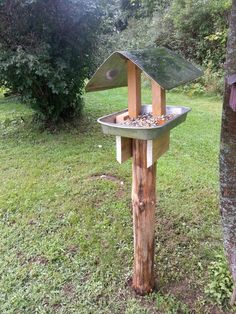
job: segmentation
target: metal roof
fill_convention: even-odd
[[[111,54],[97,70],[88,83],[85,88],[87,92],[96,91],[120,87],[127,86],[127,68],[126,64],[127,60],[131,60],[134,63],[151,79],[155,81],[163,88],[168,90],[191,81],[203,75],[202,71],[187,61],[181,56],[164,47],[159,47],[157,48],[152,48],[134,51],[117,51]]]

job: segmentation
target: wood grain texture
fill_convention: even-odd
[[[132,139],[128,138],[120,137],[121,136],[116,136],[116,158],[119,163],[122,163],[126,161],[131,157],[132,157]]]
[[[147,146],[147,141],[141,140],[133,140],[133,168],[132,175],[133,179],[132,186],[133,223],[134,237],[134,270],[132,282],[132,285],[137,294],[144,295],[153,291],[154,287],[154,240],[155,218],[156,188],[156,162],[151,167],[147,168],[147,160],[146,156]]]
[[[130,117],[133,118],[137,118],[140,113],[141,109],[141,72],[140,70],[132,61],[128,60],[127,63],[127,72],[128,78],[127,76],[128,82],[128,112]]]
[[[129,159],[132,155],[132,139],[128,138],[125,138],[120,136],[116,136],[116,158],[117,160],[120,164],[124,162]],[[129,118],[129,116],[128,112],[125,112],[121,114],[116,116],[116,123],[121,123],[127,119]]]
[[[156,139],[147,141],[147,167],[149,167],[153,165],[169,148],[170,136],[170,132],[167,132],[165,133]]]
[[[129,118],[129,116],[128,112],[125,112],[116,116],[116,123],[121,123]]]
[[[158,84],[155,81],[151,80],[152,90],[152,107],[153,115],[156,116],[165,115],[166,113],[166,93],[164,89]]]

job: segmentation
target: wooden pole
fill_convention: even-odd
[[[156,189],[156,161],[151,167],[147,168],[147,141],[141,140],[133,140],[133,164],[132,175],[133,179],[132,184],[132,194],[133,216],[134,246],[134,270],[132,282],[132,285],[137,294],[144,295],[153,291],[154,285],[154,241],[155,219]]]

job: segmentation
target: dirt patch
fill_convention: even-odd
[[[124,191],[125,184],[122,178],[109,174],[96,174],[92,176],[89,178],[95,179],[106,180],[118,183],[119,184],[119,188],[116,193],[116,197],[119,199],[123,198],[125,194],[125,189]]]
[[[26,259],[24,253],[21,251],[17,251],[16,254],[16,256],[20,264],[20,265],[24,265],[26,263]]]
[[[199,313],[201,312],[195,312],[195,309],[199,299],[204,299],[204,296],[199,289],[201,289],[200,287],[196,288],[192,282],[188,280],[182,280],[182,281],[171,283],[162,288],[162,290],[165,294],[172,295],[178,300],[182,303],[187,305],[190,311],[190,313]],[[229,314],[228,312],[224,312],[222,309],[215,305],[206,304],[199,308],[198,311],[202,311],[201,313],[215,314]]]
[[[194,308],[194,304],[196,303],[197,299],[199,296],[199,291],[197,292],[190,286],[192,286],[190,282],[187,280],[182,280],[184,281],[176,282],[167,286],[163,289],[164,292],[170,294],[174,296],[183,303],[188,305],[190,309],[191,308]]]
[[[71,283],[66,283],[63,287],[62,291],[64,295],[65,296],[69,298],[73,298],[75,294],[75,286]]]
[[[49,262],[47,258],[43,256],[38,255],[27,258],[23,252],[21,251],[17,251],[16,256],[19,261],[21,265],[28,264],[26,263],[30,264],[47,265]]]
[[[33,226],[36,225],[37,225],[37,221],[33,219],[29,220],[29,225]]]
[[[75,245],[70,245],[67,249],[67,251],[66,249],[67,254],[74,256],[77,252],[78,251],[78,247]]]
[[[52,308],[55,310],[59,310],[62,306],[62,304],[58,303],[56,303],[52,305]]]
[[[38,256],[34,256],[28,259],[28,263],[33,264],[33,263],[41,265],[47,265],[49,261],[48,260],[48,259],[43,256],[37,255]]]
[[[124,181],[120,178],[116,176],[109,174],[94,174],[96,175],[92,175],[91,178],[92,179],[99,179],[111,181],[119,183],[121,186],[124,185]]]
[[[117,190],[116,195],[117,199],[122,199],[124,197],[125,193],[125,191],[123,187],[121,187]]]

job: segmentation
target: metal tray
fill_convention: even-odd
[[[185,121],[188,113],[191,109],[187,107],[177,106],[166,106],[166,114],[175,114],[174,118],[166,122],[164,125],[152,127],[136,127],[116,124],[116,116],[129,110],[128,109],[108,115],[102,117],[97,120],[102,126],[103,133],[112,135],[125,137],[130,138],[146,140],[151,140],[157,138],[166,132],[172,129],[180,124]],[[152,105],[143,105],[142,108],[141,113],[148,113],[152,112]]]

